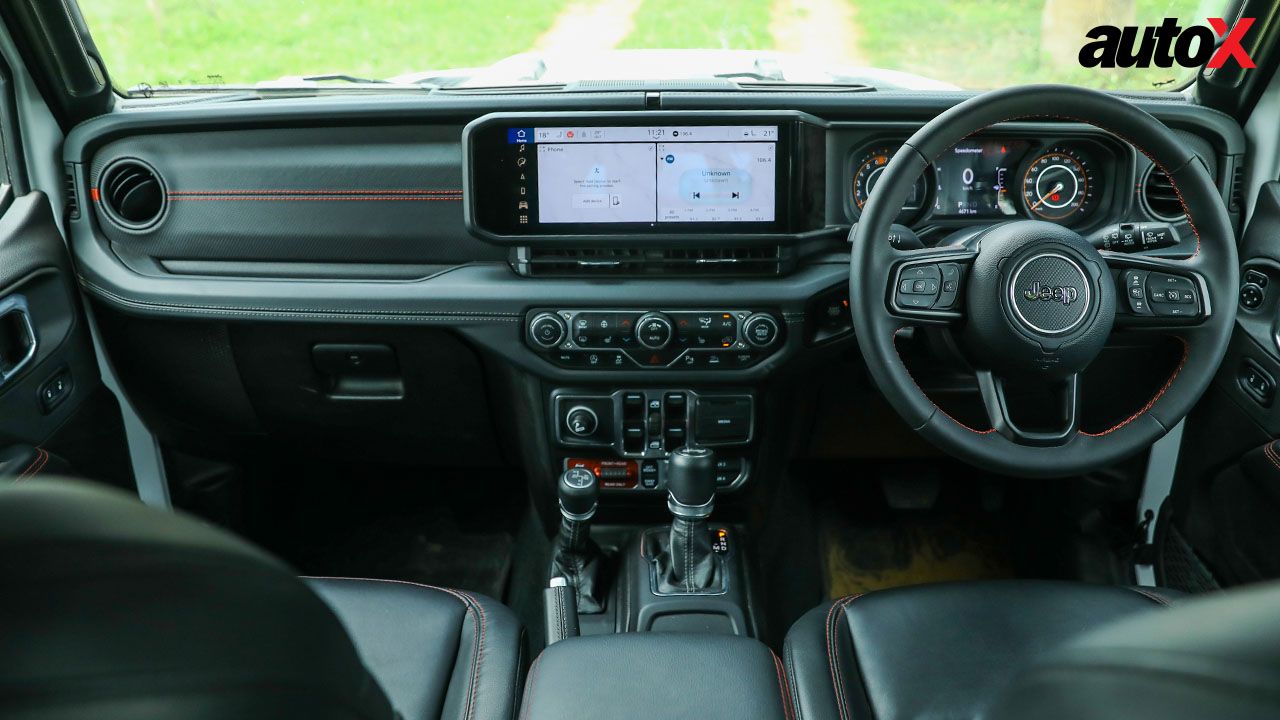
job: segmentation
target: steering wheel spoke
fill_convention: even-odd
[[[1013,419],[1006,379],[988,370],[978,370],[976,375],[980,393],[991,425],[999,433],[1017,444],[1035,447],[1058,446],[1065,444],[1074,437],[1079,427],[1078,416],[1080,386],[1079,375],[1074,373],[1049,385],[1049,394],[1054,396],[1052,402],[1057,406],[1059,425],[1035,430],[1026,428]]]
[[[1117,284],[1118,299],[1115,328],[1128,331],[1144,329],[1166,331],[1172,329],[1187,329],[1201,325],[1212,315],[1211,296],[1206,277],[1186,261],[1103,251],[1102,255]]]
[[[964,283],[976,255],[971,249],[939,248],[934,250],[922,250],[899,254],[904,258],[893,265],[889,277],[890,283],[887,289],[887,304],[890,314],[901,320],[919,324],[948,324],[964,318]]]

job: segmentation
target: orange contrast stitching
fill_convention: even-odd
[[[830,671],[841,720],[849,720],[849,711],[845,701],[843,679],[837,671],[837,665],[839,664],[838,651],[835,646],[833,633],[834,627],[833,620],[837,610],[841,611],[862,594],[848,596],[832,604],[827,614],[826,629],[826,638]]]
[[[43,469],[48,462],[50,454],[42,448],[36,447],[36,455],[27,467],[15,480],[15,482],[20,482],[27,479],[35,478]]]
[[[986,435],[995,432],[994,428],[983,430],[978,430],[956,419],[931,400],[923,389],[907,369],[900,352],[896,343],[898,335],[908,328],[900,328],[894,331],[891,342],[907,376],[917,388],[921,394],[925,396],[943,416],[965,429],[978,435]]]
[[[778,681],[780,694],[786,720],[793,720],[792,700],[788,684],[785,680],[781,661],[776,654],[770,648],[770,652],[774,662]]]
[[[1166,393],[1180,373],[1188,358],[1190,347],[1184,338],[1176,337],[1183,344],[1183,356],[1171,375],[1162,388],[1140,409],[1134,414],[1117,424],[1099,433],[1090,433],[1080,430],[1080,434],[1092,437],[1101,437],[1118,430],[1132,422],[1150,410],[1159,399]]]

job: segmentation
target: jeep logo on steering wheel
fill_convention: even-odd
[[[1071,286],[1054,286],[1042,285],[1038,280],[1022,292],[1024,300],[1033,301],[1058,302],[1064,305],[1070,305],[1078,299],[1080,290]]]

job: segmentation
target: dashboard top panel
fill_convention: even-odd
[[[70,183],[83,202],[66,224],[85,286],[96,296],[132,314],[238,319],[443,323],[466,326],[490,321],[508,331],[533,300],[532,289],[554,285],[555,292],[540,301],[618,304],[650,303],[657,280],[668,296],[715,305],[724,292],[745,303],[768,299],[785,313],[802,311],[814,286],[800,280],[814,275],[839,282],[845,230],[856,218],[852,178],[859,149],[899,142],[936,113],[971,96],[966,93],[861,93],[854,95],[797,92],[681,93],[602,92],[529,95],[425,95],[421,97],[326,97],[217,103],[146,105],[135,103],[72,129],[63,148]],[[530,281],[508,268],[509,249],[478,239],[466,230],[463,125],[496,111],[514,117],[591,117],[648,126],[696,115],[718,125],[750,125],[762,119],[796,119],[823,132],[822,184],[813,187],[824,208],[818,231],[759,236],[762,243],[793,244],[797,257],[783,276],[714,280],[692,275]],[[369,202],[340,202],[325,194],[308,204],[273,201],[191,202],[156,228],[160,237],[109,228],[90,197],[99,172],[116,154],[146,161],[165,175],[173,190],[233,190],[244,177],[257,178],[260,190],[453,190],[447,200],[401,204],[380,196]],[[1185,134],[1210,165],[1244,153],[1243,131],[1228,117],[1180,100],[1135,97],[1135,103]],[[1045,142],[1080,137],[1105,146],[1112,141],[1085,126],[1069,123],[1009,123],[990,132]],[[1127,158],[1121,147],[1113,157],[1119,168],[1111,211],[1121,214],[1135,202],[1131,191],[1144,169],[1142,157]],[[635,238],[634,245],[724,246],[750,236],[716,232],[696,236]],[[424,273],[351,271],[387,264],[432,266]],[[1095,174],[1104,171],[1114,147],[1089,159]],[[965,218],[924,218],[925,229],[967,222]],[[1108,216],[1100,203],[1081,228]],[[326,221],[300,226],[298,218],[308,214]],[[307,256],[326,246],[325,263]],[[592,243],[591,237],[571,236],[568,244]],[[1026,204],[1016,196],[1008,199],[1025,211]]]

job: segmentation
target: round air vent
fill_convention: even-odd
[[[135,160],[122,160],[108,166],[102,173],[99,183],[99,200],[109,217],[118,224],[130,229],[144,229],[158,221],[165,208],[165,191],[159,176],[150,166]]]
[[[1168,222],[1174,222],[1183,218],[1185,214],[1183,205],[1171,181],[1166,173],[1153,164],[1148,170],[1142,185],[1142,199],[1147,210],[1154,218]]]

